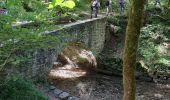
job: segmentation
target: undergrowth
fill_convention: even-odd
[[[15,77],[11,78],[3,82],[1,80],[0,85],[0,100],[47,100],[47,96],[46,98],[41,92],[37,90],[35,86],[31,82],[24,80],[20,78],[13,78]]]
[[[165,74],[166,75],[170,75],[170,50],[169,46],[170,42],[170,26],[169,28],[170,22],[170,17],[166,17],[169,16],[168,9],[163,8],[161,8],[150,7],[146,9],[146,12],[149,13],[149,16],[146,16],[147,20],[146,24],[142,27],[141,34],[139,39],[138,58],[137,60],[140,61],[142,60],[148,68],[144,70],[148,72],[150,71],[153,72],[160,72]],[[122,70],[122,63],[118,63],[120,62],[116,60],[120,60],[122,62],[122,59],[120,59],[114,58],[114,52],[116,51],[110,50],[106,50],[105,48],[105,52],[102,52],[101,55],[100,59],[101,59],[99,63],[103,63],[102,64],[103,67],[104,65],[106,70],[111,70],[115,71],[115,69],[118,70]],[[125,32],[126,27],[127,23],[127,17],[125,16],[116,16],[112,17],[108,17],[108,23],[117,26],[121,27],[122,32],[119,32],[120,34],[124,32]],[[142,71],[145,67],[138,63],[137,64],[137,71]]]

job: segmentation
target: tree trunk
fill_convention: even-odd
[[[126,35],[124,51],[123,60],[123,81],[124,93],[123,100],[135,100],[135,93],[136,87],[135,78],[136,60],[136,55],[138,44],[138,39],[140,34],[140,30],[142,23],[142,19],[145,1],[146,0],[130,0],[131,6],[131,7],[128,20],[128,24],[126,30]]]

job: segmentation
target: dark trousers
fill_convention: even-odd
[[[93,14],[96,19],[97,17],[98,11],[98,7],[92,6],[91,7],[91,18],[93,18]]]
[[[121,2],[119,3],[120,9],[120,13],[122,14],[124,12],[125,6],[123,2]]]

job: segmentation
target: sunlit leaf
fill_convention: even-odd
[[[66,1],[63,3],[62,4],[61,6],[63,7],[66,7],[71,9],[75,7],[75,5],[74,1]]]
[[[57,6],[69,8],[71,9],[75,7],[75,2],[70,0],[69,1],[59,0],[53,0],[52,3],[53,4],[50,4],[48,8],[50,9],[53,8]]]
[[[52,0],[55,2],[51,3],[55,6],[62,4],[64,0]]]
[[[49,9],[55,8],[54,7],[51,3],[48,8]]]

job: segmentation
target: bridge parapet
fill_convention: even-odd
[[[101,17],[101,18],[88,19],[86,20],[80,21],[73,23],[72,23],[65,25],[59,29],[44,33],[46,35],[55,35],[53,36],[61,34],[66,35],[66,37],[62,39],[64,43],[75,42],[80,42],[84,44],[94,52],[96,56],[101,51],[104,45],[105,37],[106,23],[106,19],[105,17]]]

